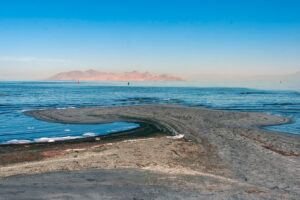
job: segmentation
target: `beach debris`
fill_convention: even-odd
[[[182,134],[177,134],[179,135],[171,136],[167,136],[167,138],[172,139],[180,139],[184,138],[184,135]]]

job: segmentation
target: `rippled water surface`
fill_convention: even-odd
[[[43,122],[22,114],[27,110],[32,110],[54,108],[58,108],[125,105],[148,104],[158,104],[165,103],[225,110],[238,111],[265,112],[273,114],[291,117],[295,122],[291,124],[269,127],[269,129],[296,134],[300,134],[300,82],[288,83],[266,82],[256,83],[237,82],[231,83],[193,82],[132,82],[131,86],[127,86],[127,82],[82,82],[78,85],[77,82],[0,82],[0,143],[32,142],[37,141],[52,141],[56,140],[107,134],[121,130],[126,130],[138,127],[138,124],[119,122],[102,125],[72,125]]]

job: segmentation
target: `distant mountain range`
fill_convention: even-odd
[[[184,79],[179,77],[168,74],[157,75],[147,72],[138,72],[136,71],[120,73],[112,73],[100,72],[90,69],[92,70],[82,71],[76,71],[62,72],[55,75],[51,77],[46,79],[47,80],[55,81],[60,80],[77,80],[96,81],[185,81]]]

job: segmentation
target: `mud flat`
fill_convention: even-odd
[[[142,106],[108,107],[34,111],[25,113],[38,119],[51,122],[88,124],[121,121],[134,122],[143,124],[144,130],[134,130],[130,133],[123,133],[114,138],[99,138],[95,137],[84,140],[75,140],[49,144],[5,145],[0,146],[0,156],[2,161],[0,168],[0,198],[7,199],[51,199],[55,198],[90,199],[197,199],[300,199],[300,136],[265,130],[262,126],[289,123],[291,119],[259,113],[255,113],[220,111],[187,107],[166,105],[146,105]],[[23,159],[12,152],[27,153],[27,158]]]

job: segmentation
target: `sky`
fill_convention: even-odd
[[[100,0],[96,1],[90,0],[0,0],[0,80],[39,80],[64,71],[93,69],[105,72],[147,71],[156,74],[167,73],[179,76],[190,80],[238,80],[256,77],[290,74],[300,71],[300,0],[199,0],[195,1],[191,0]]]

